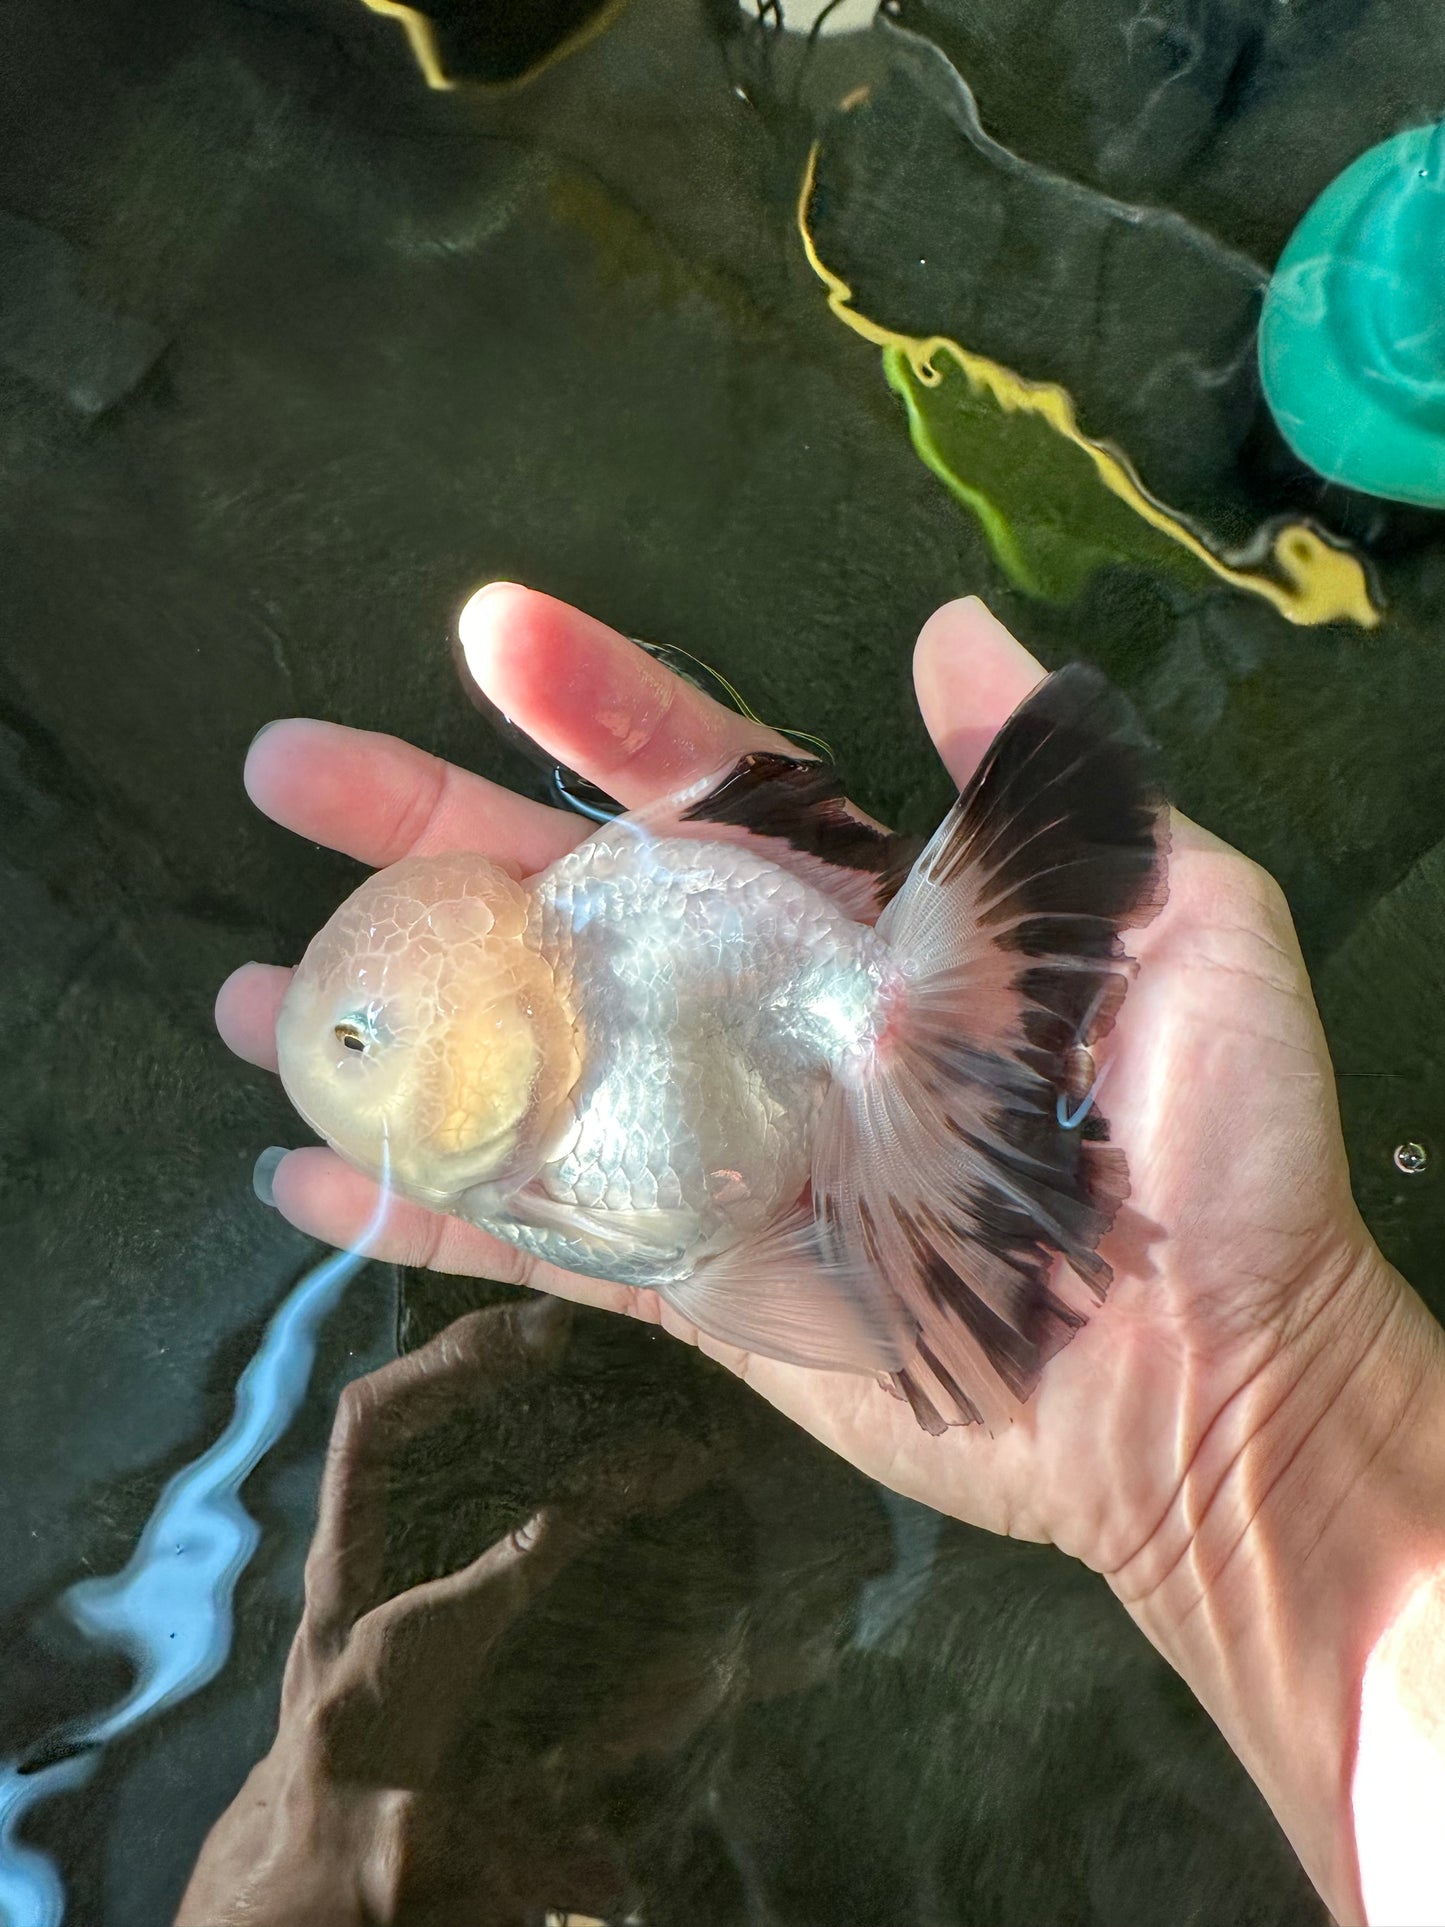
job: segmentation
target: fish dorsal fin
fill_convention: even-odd
[[[1047,679],[1014,714],[878,924],[879,932],[909,972],[906,998],[873,1067],[856,1088],[833,1087],[820,1120],[812,1174],[815,1204],[849,1248],[868,1257],[920,1329],[916,1355],[892,1382],[929,1430],[966,1422],[1006,1423],[1012,1401],[1028,1398],[1048,1357],[1070,1338],[1105,1294],[1112,1272],[1097,1250],[1129,1190],[1125,1160],[1077,1086],[1079,1052],[1106,1037],[1124,997],[1130,971],[1120,932],[1146,923],[1165,901],[1166,818],[1127,705],[1096,670],[1077,664]]]
[[[906,877],[918,844],[883,829],[849,805],[840,776],[832,764],[766,751],[748,753],[724,769],[675,794],[627,814],[596,833],[599,839],[636,830],[657,837],[679,837],[744,845],[822,892],[857,920],[872,923]]]

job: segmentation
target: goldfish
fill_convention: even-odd
[[[664,802],[605,821],[543,873],[522,881],[471,851],[411,858],[371,875],[310,943],[283,1003],[277,1033],[281,1080],[303,1120],[349,1163],[423,1206],[460,1217],[541,1260],[578,1274],[655,1291],[699,1330],[726,1344],[812,1368],[875,1374],[929,1429],[1005,1419],[1106,1294],[1113,1272],[1099,1250],[1128,1192],[1127,1166],[1098,1105],[1092,1051],[1110,1033],[1135,968],[1122,937],[1155,914],[1168,891],[1166,813],[1126,702],[1092,666],[1074,663],[1049,676],[1008,719],[973,777],[921,851],[853,813],[829,762],[756,752]]]

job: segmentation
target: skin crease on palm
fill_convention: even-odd
[[[737,1352],[700,1335],[653,1295],[554,1271],[463,1223],[394,1200],[377,1251],[399,1262],[520,1282],[658,1323],[723,1362],[778,1407],[878,1480],[955,1516],[1018,1537],[1049,1540],[1107,1573],[1122,1569],[1168,1515],[1197,1442],[1262,1363],[1359,1262],[1369,1240],[1351,1202],[1329,1058],[1282,893],[1262,870],[1175,813],[1167,908],[1129,943],[1141,966],[1112,1038],[1100,1049],[1102,1106],[1130,1161],[1131,1206],[1105,1250],[1117,1273],[1107,1306],[1047,1369],[1040,1389],[1005,1432],[924,1435],[907,1407],[869,1379],[814,1372]],[[512,584],[496,584],[471,602],[462,625],[468,667],[485,693],[547,751],[635,808],[754,747],[788,745],[675,680],[624,639],[574,609]],[[525,877],[580,840],[586,823],[504,791],[391,738],[300,719],[269,727],[252,746],[244,776],[251,799],[275,821],[379,868],[409,855],[472,847]],[[962,786],[997,728],[1045,672],[975,598],[944,606],[924,625],[913,660],[917,701],[951,777]],[[325,1149],[291,1153],[273,1175],[275,1204],[293,1224],[338,1246],[349,1243],[375,1212],[375,1188]],[[216,1016],[223,1038],[242,1058],[275,1071],[274,1024],[290,972],[248,964],[222,987]]]

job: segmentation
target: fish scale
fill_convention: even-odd
[[[632,837],[590,840],[547,872],[534,889],[528,938],[552,967],[582,1038],[583,1067],[562,1154],[545,1162],[538,1180],[550,1198],[590,1210],[681,1213],[691,1249],[714,1248],[760,1225],[801,1194],[807,1180],[812,1128],[832,1064],[865,1033],[878,984],[871,935],[802,881],[741,847]]]

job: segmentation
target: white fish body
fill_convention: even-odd
[[[884,943],[808,882],[742,846],[639,834],[628,825],[590,838],[534,883],[529,933],[575,1017],[582,1067],[559,1131],[534,1182],[557,1205],[636,1225],[636,1243],[600,1243],[596,1235],[529,1229],[481,1212],[476,1218],[551,1261],[634,1285],[683,1280],[701,1261],[770,1226],[801,1197],[810,1176],[815,1128],[827,1087],[871,1051],[881,1030],[888,986],[897,973]]]
[[[1084,1306],[1051,1276],[1060,1252],[1097,1300],[1110,1276],[1096,1249],[1127,1188],[1120,1154],[1069,1125],[1070,1057],[1106,1033],[1125,986],[1119,929],[1144,921],[1162,899],[1161,815],[1112,693],[1092,671],[1051,677],[1008,724],[977,777],[871,928],[895,846],[842,813],[836,781],[820,766],[758,756],[670,804],[607,824],[527,886],[471,854],[408,860],[364,883],[310,947],[288,997],[278,1033],[283,1080],[302,1115],[345,1157],[423,1203],[458,1214],[561,1268],[661,1291],[701,1328],[744,1347],[822,1367],[882,1372],[928,1427],[1004,1415],[998,1388],[1025,1397],[1048,1355],[1083,1322]]]

